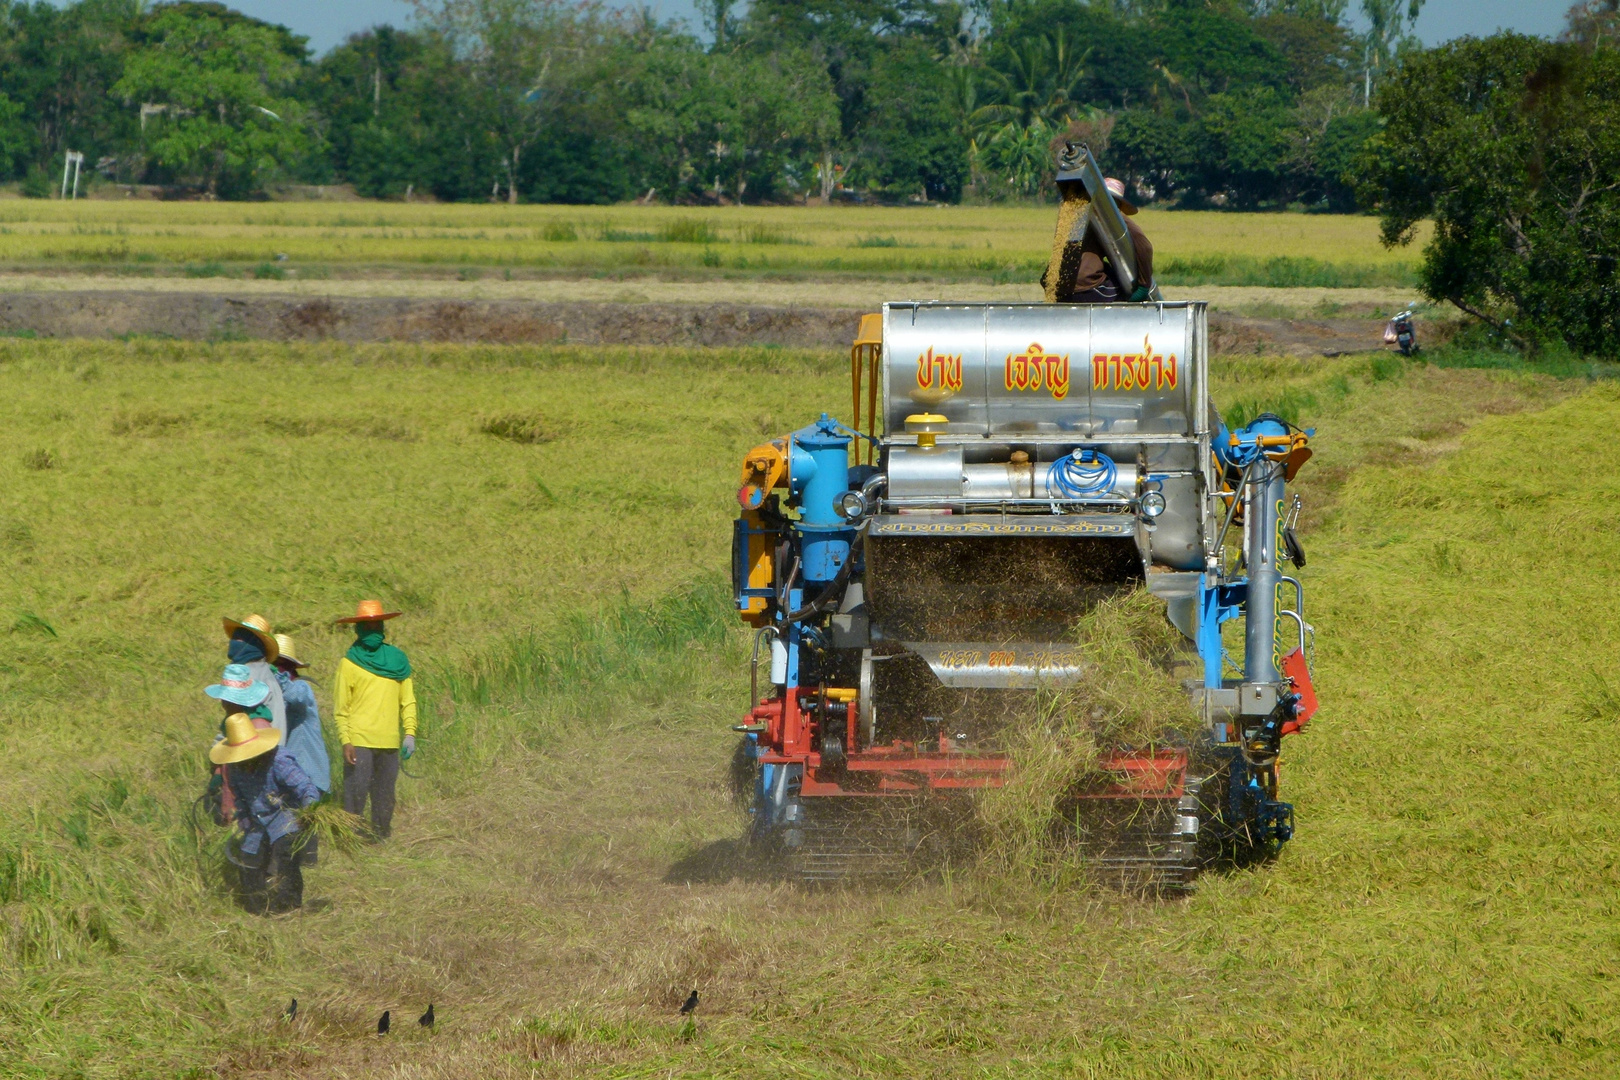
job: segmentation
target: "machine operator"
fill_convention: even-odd
[[[1147,299],[1153,282],[1153,247],[1141,229],[1132,219],[1138,210],[1125,196],[1124,183],[1114,178],[1106,178],[1105,184],[1115,203],[1123,214],[1133,245],[1140,278],[1134,290],[1127,295],[1094,231],[1087,228],[1081,247],[1081,255],[1073,291],[1067,300],[1072,303],[1114,303],[1123,301],[1140,302]]]

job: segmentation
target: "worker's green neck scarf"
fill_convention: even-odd
[[[406,655],[401,649],[384,643],[384,630],[382,622],[364,622],[356,624],[356,640],[346,653],[347,658],[361,668],[379,677],[402,682],[411,676],[411,667]]]

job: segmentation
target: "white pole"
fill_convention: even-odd
[[[71,160],[72,156],[71,152],[66,152],[64,160],[64,169],[60,197],[67,198],[68,177],[72,162]]]
[[[73,156],[74,158],[74,174],[72,198],[75,202],[77,196],[84,157],[82,152],[75,152]]]

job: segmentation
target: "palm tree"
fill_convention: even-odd
[[[1394,64],[1398,52],[1411,43],[1410,31],[1426,0],[1361,0],[1361,8],[1370,25],[1365,38],[1364,103],[1370,108],[1370,98],[1374,88],[1375,70],[1382,76],[1383,71]]]

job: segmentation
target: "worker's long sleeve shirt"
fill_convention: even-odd
[[[416,732],[417,710],[411,678],[397,681],[375,675],[345,658],[340,662],[336,675],[334,718],[341,744],[380,749],[398,749],[402,744],[401,727],[404,735],[414,736]]]
[[[1074,288],[1075,293],[1082,293],[1101,287],[1113,279],[1103,246],[1096,236],[1094,230],[1088,229],[1084,240]],[[1131,239],[1138,270],[1137,284],[1151,286],[1153,282],[1153,249],[1151,243],[1136,223],[1127,217],[1125,221]]]
[[[290,678],[285,672],[277,671],[283,693],[287,716],[288,732],[281,748],[293,756],[302,770],[323,794],[332,790],[330,761],[323,735],[318,706],[313,690],[307,680]]]
[[[269,751],[270,761],[258,769],[239,764],[226,766],[226,771],[235,801],[237,822],[244,833],[240,849],[247,855],[257,854],[265,840],[272,844],[288,834],[299,830],[293,810],[319,802],[320,792],[299,767],[292,755],[280,748]]]

